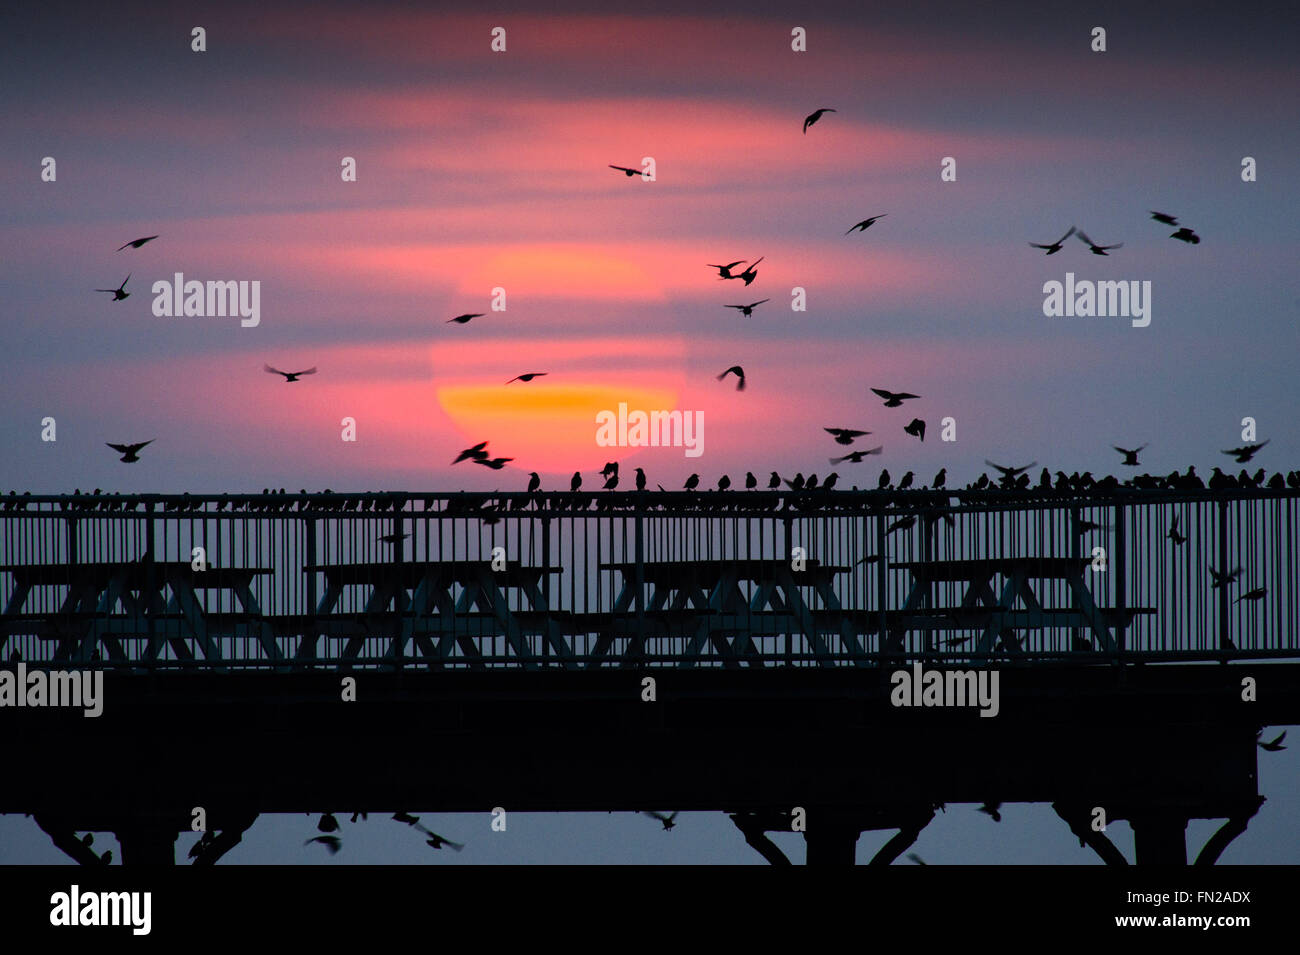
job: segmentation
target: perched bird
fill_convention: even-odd
[[[469,448],[462,450],[452,463],[453,465],[467,459],[481,460],[485,459],[489,456],[485,449],[489,441],[484,441]]]
[[[635,469],[636,471],[635,483],[637,491],[644,491],[647,484],[646,476],[642,468],[639,467]]]
[[[825,490],[833,489],[837,484],[839,477],[837,472],[833,472],[822,482],[822,488]]]
[[[926,428],[926,424],[922,419],[914,418],[909,424],[905,426],[903,430],[908,434],[919,437],[923,442]]]
[[[746,473],[745,486],[747,490],[752,490],[757,488],[757,479],[751,471]]]
[[[805,118],[803,125],[803,133],[806,134],[807,129],[818,121],[825,113],[838,111],[833,108],[819,108]]]
[[[330,835],[322,835],[307,840],[304,844],[304,846],[314,843],[320,843],[328,849],[330,855],[336,854],[341,849],[341,840],[339,837]]]
[[[530,472],[530,477],[527,489],[527,493],[533,493],[539,490],[540,486],[540,475],[536,472]]]
[[[1176,232],[1171,233],[1170,237],[1191,244],[1199,244],[1200,238],[1192,229],[1185,227],[1181,227]]]
[[[460,315],[446,321],[446,323],[452,323],[463,324],[467,323],[473,319],[478,317],[482,317],[487,313],[469,313]]]
[[[738,261],[723,265],[708,264],[708,267],[718,269],[720,280],[727,280],[739,278],[740,276],[732,275],[730,270],[738,265],[744,264],[745,260],[736,260]]]
[[[1249,444],[1229,450],[1222,451],[1225,455],[1235,456],[1236,463],[1246,463],[1250,461],[1257,452],[1271,441],[1271,439],[1267,439],[1257,444]]]
[[[796,474],[795,479],[786,479],[784,483],[792,490],[797,491],[802,490],[805,485],[805,479],[801,472]]]
[[[575,471],[571,481],[571,491],[576,492],[580,490],[582,483],[581,472]]]
[[[1173,226],[1179,225],[1175,216],[1155,211],[1150,211],[1152,219],[1161,223]]]
[[[1266,751],[1274,752],[1287,749],[1287,746],[1281,745],[1287,734],[1285,730],[1272,740],[1266,742],[1262,741],[1262,736],[1263,730],[1261,729],[1257,734],[1257,745],[1262,749]]]
[[[1253,601],[1252,602],[1260,600],[1267,594],[1267,589],[1262,587],[1249,590],[1245,593],[1240,595],[1234,602],[1239,602],[1243,600]]]
[[[810,474],[804,484],[804,490],[812,490],[818,486],[818,479],[816,473]]]
[[[875,388],[871,388],[870,390],[885,400],[884,407],[900,407],[905,400],[914,399],[921,397],[910,393],[894,393],[883,389]]]
[[[1026,466],[1020,467],[1007,467],[999,465],[985,458],[985,463],[999,471],[1005,478],[1013,480],[1033,467],[1038,463],[1035,461]]]
[[[1111,245],[1104,246],[1098,245],[1090,240],[1083,231],[1075,229],[1075,233],[1083,242],[1089,246],[1091,252],[1096,255],[1107,255],[1108,250],[1115,249],[1122,247],[1123,243],[1118,243]]]
[[[268,373],[272,373],[285,377],[286,383],[297,381],[300,376],[314,374],[318,372],[315,366],[306,370],[292,373],[279,370],[268,364],[264,364],[264,370]]]
[[[698,486],[700,479],[699,475],[694,473],[689,476],[684,485],[684,488],[689,491],[695,490]]]
[[[158,235],[153,235],[129,241],[115,251],[121,251],[129,247],[136,249],[139,248],[149,241],[158,238]]]
[[[986,802],[978,808],[978,811],[987,814],[996,822],[1001,822],[1000,810],[1001,802]]]
[[[1215,570],[1212,566],[1207,567],[1213,579],[1212,589],[1225,589],[1231,584],[1236,582],[1242,572],[1242,568],[1238,566],[1226,573]]]
[[[1179,515],[1174,515],[1171,522],[1170,528],[1167,534],[1167,538],[1171,540],[1176,547],[1186,542],[1187,538],[1179,532]]]
[[[613,490],[617,487],[619,480],[618,472],[616,470],[610,474],[603,485],[603,489],[608,490]]]
[[[778,489],[781,483],[781,479],[779,475],[776,471],[772,471],[769,478],[768,489]]]
[[[639,175],[643,174],[644,170],[609,164],[609,168],[623,172],[627,177],[631,177],[635,175]]]
[[[514,460],[513,458],[505,457],[487,458],[486,456],[482,458],[475,458],[474,463],[487,467],[494,470],[501,470],[507,462]]]
[[[845,233],[846,236],[856,230],[865,231],[879,219],[889,214],[881,214],[870,217],[858,223]]]
[[[1049,244],[1028,243],[1033,247],[1047,250],[1045,254],[1050,255],[1060,251],[1063,247],[1063,243],[1077,231],[1072,225],[1070,230],[1056,242]]]
[[[912,471],[907,471],[901,479],[898,485],[898,489],[903,490],[911,487],[914,479],[914,475]]]
[[[735,374],[738,380],[736,390],[744,390],[746,381],[744,371],[741,366],[737,365],[729,368],[717,376],[717,379],[721,381],[729,374]]]
[[[318,823],[318,829],[322,832],[328,833],[338,831],[340,826],[335,816],[331,813],[323,813]]]
[[[764,256],[747,266],[743,272],[734,277],[743,280],[745,287],[749,285],[756,279],[757,275],[756,266],[766,257]]]
[[[675,825],[674,821],[679,812],[675,811],[668,815],[652,811],[644,811],[640,814],[646,815],[661,822],[665,831],[671,830]]]
[[[725,474],[718,479],[717,489],[720,491],[724,491],[730,488],[731,482],[729,476]]]
[[[828,459],[830,464],[834,465],[846,462],[857,463],[861,463],[865,456],[882,454],[883,446],[878,446],[874,448],[854,451],[840,458],[832,458]]]
[[[1118,446],[1113,446],[1113,449],[1122,454],[1125,458],[1120,464],[1128,466],[1138,466],[1140,463],[1137,456],[1147,445],[1145,444],[1138,448],[1131,450],[1122,448]]]
[[[549,373],[527,373],[516,376],[516,377],[505,383],[508,384],[517,381],[529,382],[535,378],[538,377],[547,375]]]
[[[884,490],[890,486],[891,481],[889,473],[887,469],[883,469],[878,482],[878,489]]]
[[[747,305],[726,305],[725,307],[741,310],[742,316],[747,317],[751,316],[755,307],[769,301],[769,297],[764,299]]]
[[[936,489],[945,487],[946,481],[946,468],[941,468],[931,483],[931,487]]]
[[[98,291],[110,293],[114,295],[113,301],[121,301],[131,294],[125,291],[125,287],[130,277],[129,273],[127,277],[117,289],[94,289]]]
[[[619,466],[617,462],[607,462],[602,468],[599,473],[604,477],[608,477],[613,474],[617,473]]]
[[[149,441],[132,444],[122,444],[106,443],[109,447],[123,455],[120,460],[124,463],[133,463],[139,460],[138,452],[156,439],[152,439]]]
[[[826,427],[824,430],[834,436],[836,442],[843,445],[850,445],[856,437],[868,435],[873,432],[857,430]]]

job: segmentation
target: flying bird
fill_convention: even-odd
[[[1006,479],[1013,480],[1033,467],[1038,463],[1035,461],[1026,466],[1020,467],[1005,467],[985,459],[985,463],[999,471]]]
[[[708,264],[708,267],[718,269],[720,280],[736,279],[740,277],[731,274],[730,270],[736,266],[743,264],[746,260],[736,260],[738,261],[723,265]]]
[[[1178,225],[1177,218],[1171,215],[1155,211],[1149,211],[1153,220],[1169,225],[1174,226]]]
[[[882,214],[870,217],[856,224],[844,234],[847,235],[856,230],[865,231],[879,219],[889,214]]]
[[[917,436],[923,443],[926,428],[926,424],[922,419],[914,418],[909,424],[905,426],[903,430],[910,435]]]
[[[341,838],[331,835],[322,835],[307,840],[304,844],[304,846],[314,843],[320,843],[328,849],[330,855],[336,854],[341,849]]]
[[[547,375],[549,373],[527,373],[516,376],[516,377],[505,383],[508,384],[517,381],[529,382],[535,378]]]
[[[317,373],[317,368],[314,366],[306,370],[292,373],[279,370],[268,364],[264,364],[264,370],[268,373],[276,374],[285,377],[286,383],[297,381],[300,376],[313,374]]]
[[[115,251],[121,251],[129,247],[136,249],[139,248],[149,241],[158,238],[158,235],[153,235],[129,241]]]
[[[893,393],[883,389],[875,388],[871,388],[872,392],[885,399],[884,407],[901,407],[903,400],[914,399],[921,397],[910,393]]]
[[[133,463],[139,460],[138,456],[138,452],[156,439],[152,439],[149,441],[132,444],[123,444],[105,443],[112,449],[122,454],[121,462],[126,463]]]
[[[453,465],[467,459],[483,460],[489,457],[486,451],[488,441],[483,441],[469,448],[462,450],[452,463]]]
[[[982,806],[978,807],[978,811],[987,814],[996,822],[1001,822],[1001,817],[1000,812],[1001,802],[985,802]]]
[[[825,113],[838,111],[833,108],[820,108],[807,116],[803,123],[803,133],[806,134],[807,129],[818,121]]]
[[[114,295],[113,301],[121,301],[131,294],[125,291],[125,287],[130,277],[129,273],[127,277],[117,289],[94,289],[97,291],[110,293]]]
[[[1122,454],[1124,458],[1121,465],[1132,466],[1139,466],[1138,453],[1148,445],[1144,444],[1138,448],[1131,450],[1122,448],[1118,446],[1112,446],[1114,450]]]
[[[463,324],[467,323],[473,319],[478,317],[482,317],[487,313],[466,313],[447,320],[447,323],[452,323]]]
[[[1108,250],[1121,248],[1124,243],[1118,243],[1111,245],[1103,246],[1095,243],[1081,230],[1075,229],[1076,234],[1083,242],[1089,246],[1090,250],[1093,254],[1105,256]]]
[[[835,465],[846,462],[857,463],[861,463],[865,456],[881,454],[883,450],[883,445],[870,449],[853,451],[842,457],[828,459],[829,463]]]
[[[735,374],[738,380],[736,385],[737,390],[744,390],[746,381],[744,371],[740,365],[732,366],[716,377],[721,381],[729,374]]]
[[[1269,443],[1272,439],[1268,439],[1257,444],[1248,444],[1241,447],[1222,451],[1222,453],[1235,457],[1237,463],[1248,463],[1256,453],[1263,447]]]
[[[1285,730],[1272,740],[1266,742],[1262,741],[1262,728],[1257,734],[1257,745],[1262,749],[1266,751],[1274,752],[1287,749],[1287,746],[1281,745],[1287,734]]]
[[[444,845],[458,852],[464,849],[464,844],[452,841],[435,833],[430,832],[429,836],[426,840],[426,844],[435,849],[441,849]],[[423,831],[429,832],[427,829]]]
[[[1176,547],[1187,541],[1187,537],[1183,535],[1179,532],[1179,516],[1175,514],[1172,519],[1170,527],[1166,537],[1171,540]]]
[[[1070,230],[1056,242],[1047,245],[1034,243],[1028,243],[1033,247],[1047,250],[1045,254],[1050,255],[1060,251],[1063,247],[1063,243],[1077,231],[1072,225]]]
[[[1191,244],[1199,244],[1200,238],[1193,230],[1187,227],[1181,227],[1176,232],[1171,233],[1170,237]]]
[[[733,308],[740,310],[743,316],[747,317],[751,316],[755,307],[771,300],[769,299],[764,299],[747,305],[726,305],[725,307]]]
[[[733,278],[738,278],[743,280],[746,287],[752,283],[756,279],[757,275],[756,267],[766,256],[762,256],[757,260],[747,266],[745,270]]]
[[[474,463],[487,467],[494,470],[501,470],[507,462],[515,459],[508,457],[487,458],[486,456],[474,459]]]
[[[1236,567],[1231,571],[1224,573],[1216,570],[1210,565],[1208,569],[1214,581],[1212,585],[1213,589],[1226,589],[1230,584],[1235,583],[1243,570],[1240,566]]]
[[[836,442],[843,445],[848,445],[852,444],[854,438],[870,434],[873,432],[848,429],[826,427],[824,430],[834,436]]]
[[[1267,593],[1267,589],[1262,587],[1252,589],[1236,598],[1235,602],[1239,602],[1243,600],[1247,600],[1253,602],[1262,599]]]
[[[644,170],[609,164],[609,168],[623,172],[627,177],[631,177],[635,175],[639,175],[643,174]]]
[[[661,822],[665,831],[671,830],[675,825],[674,821],[679,812],[678,810],[668,815],[652,811],[643,811],[642,814],[655,819]]]

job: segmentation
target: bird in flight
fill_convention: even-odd
[[[120,247],[115,251],[121,251],[129,247],[137,249],[149,241],[158,238],[158,235],[153,235],[133,240]]]
[[[743,316],[747,317],[751,316],[755,307],[771,300],[769,299],[764,299],[748,305],[727,305],[726,307],[737,309],[741,311]]]
[[[529,382],[535,378],[538,377],[547,375],[549,373],[525,373],[517,376],[506,383],[507,384],[517,381]]]
[[[978,811],[987,814],[996,822],[1001,822],[1001,817],[1000,812],[1001,802],[986,802],[978,808]]]
[[[1013,480],[1021,474],[1026,472],[1037,464],[1036,460],[1029,465],[1021,467],[1005,467],[985,459],[985,463],[999,471],[1005,478]]]
[[[644,811],[641,813],[661,822],[665,831],[671,830],[675,825],[674,821],[679,812],[675,811],[668,815],[652,811]]]
[[[494,470],[501,470],[507,462],[515,459],[507,457],[487,458],[486,455],[481,458],[475,458],[475,463],[479,464]]]
[[[113,301],[121,301],[131,294],[125,291],[125,287],[130,277],[129,273],[127,277],[117,289],[94,289],[97,291],[110,293],[114,295]]]
[[[1262,749],[1267,751],[1274,752],[1286,749],[1286,746],[1281,745],[1287,734],[1285,730],[1271,741],[1262,741],[1262,736],[1263,730],[1261,729],[1257,734],[1257,745]]]
[[[152,439],[149,441],[132,444],[123,444],[105,443],[112,449],[122,454],[121,462],[126,463],[133,463],[139,460],[138,456],[138,452],[156,439]]]
[[[743,280],[746,287],[752,283],[757,278],[756,266],[766,257],[764,256],[747,266],[745,270],[733,278],[738,278]]]
[[[1149,211],[1153,220],[1169,225],[1174,226],[1178,225],[1177,218],[1171,215],[1155,211]]]
[[[717,376],[717,380],[722,380],[728,375],[734,373],[737,377],[737,390],[744,390],[745,386],[745,374],[743,368],[740,365],[732,366]]]
[[[873,392],[885,400],[884,407],[901,407],[903,400],[915,399],[921,397],[910,393],[894,393],[883,389],[875,388],[870,388]]]
[[[736,260],[738,261],[723,265],[708,264],[708,267],[719,269],[720,280],[736,279],[740,277],[731,274],[730,270],[736,266],[743,264],[746,260]]]
[[[331,835],[322,835],[307,840],[304,844],[304,846],[314,843],[322,843],[328,850],[330,855],[336,854],[341,849],[341,838]]]
[[[489,456],[485,449],[489,441],[484,441],[461,451],[452,463],[453,465],[468,459],[481,460],[485,459]]]
[[[389,534],[380,536],[378,539],[382,542],[392,544],[396,544],[411,535],[408,533],[391,533]]]
[[[1084,232],[1076,229],[1075,233],[1083,242],[1089,246],[1090,250],[1093,254],[1105,256],[1108,250],[1121,248],[1124,243],[1118,243],[1106,246],[1098,245],[1088,238]]]
[[[1050,255],[1060,251],[1063,247],[1063,243],[1077,231],[1075,227],[1071,226],[1070,230],[1057,241],[1049,245],[1033,243],[1028,243],[1033,247],[1047,250],[1045,254]]]
[[[1271,439],[1267,439],[1257,444],[1248,444],[1241,447],[1222,451],[1222,453],[1235,457],[1237,463],[1248,463],[1259,450],[1271,441]]]
[[[868,435],[873,432],[839,428],[830,428],[828,427],[823,429],[834,436],[836,442],[843,445],[850,445],[856,437]]]
[[[923,442],[926,428],[926,424],[922,419],[914,418],[909,424],[905,426],[903,430],[907,433],[919,437]]]
[[[268,364],[264,364],[264,370],[268,373],[278,374],[285,377],[286,383],[297,381],[300,376],[314,374],[318,372],[315,366],[307,370],[296,372],[287,372],[279,370]]]
[[[635,175],[639,175],[643,174],[644,170],[609,164],[609,168],[623,172],[627,177],[631,177]]]
[[[467,323],[473,319],[478,317],[482,317],[487,313],[466,313],[447,320],[447,323],[452,323],[463,324]]]
[[[1183,535],[1179,532],[1179,515],[1174,515],[1171,522],[1170,528],[1167,534],[1167,538],[1171,540],[1176,547],[1187,541],[1187,537]]]
[[[1208,568],[1214,582],[1211,586],[1215,589],[1226,589],[1230,584],[1235,583],[1243,570],[1240,566],[1234,568],[1232,571],[1225,573],[1217,571],[1210,565]]]
[[[820,108],[807,116],[803,123],[803,133],[806,134],[807,129],[818,121],[825,113],[838,111],[833,108]]]
[[[848,230],[845,235],[851,234],[855,230],[865,231],[879,219],[889,214],[881,214],[873,216],[861,221]]]
[[[1176,232],[1171,233],[1170,237],[1191,244],[1199,244],[1200,238],[1193,230],[1187,227],[1181,227]]]
[[[1138,448],[1130,450],[1122,448],[1118,446],[1113,446],[1113,449],[1125,456],[1121,464],[1128,466],[1139,466],[1138,453],[1148,445],[1144,444]]]
[[[861,463],[866,456],[881,454],[883,450],[883,446],[878,446],[871,449],[853,451],[842,457],[828,459],[829,463],[835,465],[846,462],[857,463]]]
[[[1239,602],[1243,600],[1247,600],[1253,602],[1262,599],[1267,593],[1267,589],[1262,587],[1254,588],[1239,596],[1234,602]]]
[[[427,830],[422,830],[429,833],[429,838],[426,839],[426,844],[435,849],[441,849],[444,845],[458,852],[464,849],[464,844],[455,842]]]

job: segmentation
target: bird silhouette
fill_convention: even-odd
[[[1207,566],[1213,580],[1212,589],[1225,589],[1232,584],[1236,582],[1242,572],[1242,568],[1239,565],[1232,570],[1225,573],[1216,570],[1211,566]]]
[[[729,476],[724,474],[718,479],[717,489],[720,491],[724,491],[730,488],[731,482]]]
[[[1002,818],[1000,812],[1001,802],[986,802],[978,808],[978,811],[990,816],[996,822],[1000,822]]]
[[[1177,239],[1185,242],[1189,244],[1198,244],[1201,240],[1199,236],[1191,229],[1187,227],[1182,227],[1170,235],[1171,238]]]
[[[609,164],[609,168],[623,172],[629,178],[635,175],[641,175],[645,171],[638,169]]]
[[[694,490],[697,488],[700,481],[700,475],[692,473],[687,479],[684,485],[684,488],[689,491]]]
[[[336,854],[341,849],[341,840],[339,837],[330,835],[323,835],[309,839],[304,842],[304,846],[314,843],[320,843],[328,849],[330,855]]]
[[[129,241],[115,251],[121,251],[129,247],[136,249],[139,248],[149,241],[158,238],[158,235],[153,235]]]
[[[457,852],[463,851],[464,844],[452,841],[435,833],[430,833],[426,840],[426,844],[435,849],[440,849],[444,846],[448,847]]]
[[[834,436],[835,442],[844,445],[851,445],[853,441],[856,437],[868,435],[873,432],[868,431],[838,428],[825,427],[824,430],[828,433]]]
[[[665,831],[671,830],[675,825],[674,821],[680,811],[675,811],[668,815],[652,811],[642,811],[642,814],[660,821]]]
[[[1261,587],[1254,588],[1242,594],[1236,598],[1234,602],[1239,602],[1243,600],[1254,602],[1263,598],[1267,593],[1267,588]]]
[[[1113,446],[1113,449],[1122,454],[1125,458],[1120,464],[1128,466],[1139,466],[1138,455],[1147,445],[1145,444],[1138,448],[1130,450],[1122,448],[1118,446]]]
[[[878,446],[874,448],[854,451],[840,458],[832,458],[828,459],[829,463],[835,465],[846,462],[857,463],[861,463],[866,456],[882,454],[883,446]]]
[[[607,477],[602,489],[608,490],[612,490],[616,489],[619,481],[619,476],[617,470],[616,470]]]
[[[768,489],[778,489],[781,483],[781,479],[779,475],[776,471],[772,471],[770,475],[768,485],[767,484]]]
[[[1257,452],[1272,440],[1267,438],[1265,441],[1254,444],[1249,444],[1229,450],[1221,451],[1227,455],[1234,456],[1237,463],[1246,463],[1250,461]]]
[[[571,481],[571,491],[576,492],[580,490],[582,483],[582,477],[580,472],[575,471]]]
[[[833,108],[819,108],[807,116],[803,122],[803,133],[806,134],[807,129],[818,121],[825,113],[838,111]]]
[[[1032,462],[1028,465],[1021,467],[1006,467],[985,459],[985,463],[999,471],[1004,478],[1013,480],[1036,465],[1036,461]]]
[[[941,468],[931,483],[931,487],[936,489],[945,487],[946,481],[946,468]]]
[[[396,544],[411,535],[408,533],[391,533],[380,537],[379,536],[379,541],[391,544]]]
[[[487,467],[494,470],[501,470],[507,462],[515,459],[508,457],[503,457],[489,458],[485,456],[481,458],[475,458],[474,463]]]
[[[113,301],[121,301],[131,294],[125,291],[125,287],[130,277],[129,273],[127,277],[117,289],[94,289],[97,291],[110,293],[114,295]]]
[[[923,443],[926,428],[926,424],[922,419],[914,418],[903,430],[910,435],[917,436]]]
[[[453,465],[468,459],[483,460],[489,457],[485,449],[489,441],[483,441],[476,445],[461,451],[452,463]]]
[[[645,491],[647,484],[647,479],[644,470],[638,466],[635,470],[635,486],[638,491]]]
[[[517,381],[529,382],[535,378],[547,375],[549,373],[527,373],[516,376],[516,377],[505,383],[508,384]]]
[[[328,833],[338,831],[340,826],[335,816],[331,813],[323,813],[318,823],[318,829],[322,832]]]
[[[901,490],[910,488],[912,486],[914,478],[914,473],[909,469],[900,480],[897,488]]]
[[[1287,749],[1287,746],[1281,745],[1287,734],[1285,730],[1271,741],[1262,741],[1262,736],[1263,730],[1261,729],[1257,734],[1257,745],[1262,749],[1266,751],[1274,752]]]
[[[894,393],[883,389],[875,388],[871,388],[870,390],[885,400],[884,407],[900,407],[905,400],[914,399],[921,397],[910,393]]]
[[[530,472],[529,482],[527,488],[527,493],[533,493],[539,490],[540,486],[540,475],[536,472]]]
[[[747,317],[751,316],[754,308],[771,300],[769,298],[764,299],[747,305],[726,305],[725,307],[741,310],[742,316]]]
[[[1063,247],[1063,243],[1077,231],[1073,225],[1070,230],[1058,240],[1050,244],[1028,243],[1033,247],[1047,250],[1045,254],[1050,255],[1060,252]]]
[[[124,463],[133,463],[139,460],[138,452],[156,439],[151,440],[139,443],[131,444],[122,444],[106,443],[109,447],[123,455],[120,460]]]
[[[886,531],[886,537],[900,530],[907,530],[913,527],[916,523],[916,519],[915,515],[911,515],[897,520],[889,525]]]
[[[878,481],[878,489],[884,490],[890,486],[891,481],[889,473],[887,469],[883,469]]]
[[[1075,233],[1081,241],[1088,245],[1090,250],[1093,254],[1105,256],[1109,250],[1121,248],[1124,243],[1119,243],[1103,246],[1095,243],[1081,230],[1076,229]]]
[[[746,287],[750,285],[757,277],[756,265],[764,260],[764,256],[748,265],[745,270],[734,278],[742,279]]]
[[[737,365],[729,368],[717,376],[717,379],[721,381],[729,374],[735,374],[738,380],[736,390],[744,390],[746,382],[744,370],[741,366]]]
[[[889,214],[880,214],[863,220],[856,224],[845,233],[846,236],[856,230],[865,231],[878,220]]]
[[[467,323],[473,319],[478,317],[482,317],[487,313],[466,313],[447,320],[447,323],[452,323],[463,324]]]
[[[268,373],[276,374],[285,377],[286,383],[297,381],[300,376],[309,375],[317,373],[317,369],[315,366],[306,370],[292,373],[279,370],[268,364],[264,364],[264,370]]]
[[[1149,211],[1153,220],[1169,225],[1174,226],[1178,225],[1177,218],[1171,215],[1155,211]]]
[[[738,265],[744,264],[745,260],[736,260],[738,261],[723,265],[708,264],[708,267],[719,269],[719,280],[727,280],[739,278],[740,276],[732,275],[730,270]]]
[[[1187,538],[1179,532],[1179,516],[1175,514],[1172,518],[1170,528],[1167,534],[1167,538],[1171,540],[1176,547],[1186,542]]]
[[[757,488],[758,481],[752,471],[748,471],[746,474],[745,486],[749,491]]]

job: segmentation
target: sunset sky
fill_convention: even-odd
[[[841,486],[874,486],[880,467],[928,478],[946,466],[951,486],[977,479],[984,459],[1106,474],[1118,468],[1112,445],[1139,446],[1152,473],[1225,463],[1246,415],[1256,418],[1268,471],[1296,467],[1300,137],[1296,15],[1275,4],[1044,4],[684,3],[617,5],[564,3],[43,4],[3,14],[0,263],[0,492],[157,491],[522,489],[533,469],[553,488],[614,458],[672,489],[687,477],[831,471],[828,426],[869,429],[884,455],[839,468]],[[705,454],[597,447],[595,413],[619,405],[703,413]],[[260,281],[261,325],[244,329],[237,318],[154,317],[150,285],[180,272],[188,279]],[[1044,282],[1075,278],[1151,281],[1152,320],[1044,317]],[[1050,852],[1022,834],[1011,848],[959,833],[951,861],[1069,861],[1070,833],[1042,806]],[[1223,861],[1286,861],[1265,815],[1297,800],[1263,788],[1271,802]],[[759,861],[722,818],[690,858]],[[599,859],[653,858],[669,838],[643,819],[635,849],[602,847]],[[1026,243],[1054,241],[1073,224],[1120,250],[1099,258],[1074,238],[1050,258]],[[483,439],[513,464],[497,472],[450,460]],[[755,283],[723,282],[705,264],[762,257]],[[1147,210],[1170,212],[1203,237],[1199,246],[1173,241]],[[534,860],[585,842],[551,820]],[[904,409],[883,409],[870,386],[922,395]],[[151,440],[129,468],[103,443]],[[658,180],[628,179],[606,165],[638,166],[653,156]],[[320,372],[292,385],[262,371],[265,364]],[[924,444],[901,432],[914,412],[931,427]],[[745,392],[715,375],[739,363],[748,376]],[[803,117],[821,106],[837,109],[802,134]],[[507,28],[507,52],[490,51],[492,27]],[[806,27],[808,52],[791,51],[792,27]],[[207,52],[190,51],[193,26],[206,27]],[[943,417],[957,419],[957,441],[938,440]],[[1091,52],[1092,27],[1107,29],[1107,52]],[[125,302],[92,290],[115,287],[130,273]],[[40,441],[43,417],[57,419],[57,442]],[[357,159],[357,182],[341,181],[342,157]],[[1257,159],[1258,182],[1241,181],[1244,156]],[[356,418],[358,441],[340,440],[342,418]],[[768,299],[750,318],[723,307]],[[45,156],[57,160],[57,182],[40,181]],[[942,158],[956,159],[956,182],[940,181]],[[868,231],[844,235],[856,221],[884,213]],[[506,289],[507,310],[490,311],[493,288]],[[806,289],[807,311],[790,310],[794,287]],[[161,237],[137,250],[116,247],[154,232]],[[38,832],[30,852],[59,857]],[[464,312],[488,313],[463,326],[446,321]]]

